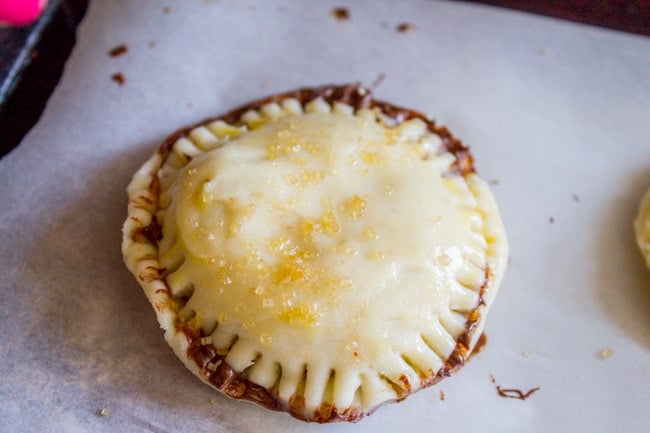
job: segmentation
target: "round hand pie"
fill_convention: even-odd
[[[636,239],[640,249],[646,261],[647,266],[650,268],[650,188],[646,193],[640,204],[637,218],[634,223]]]
[[[475,348],[505,269],[509,249],[496,205],[487,185],[475,175],[470,151],[447,131],[417,112],[374,100],[365,88],[349,85],[303,89],[267,98],[172,134],[139,170],[128,188],[129,208],[123,231],[123,258],[151,301],[169,344],[192,372],[228,397],[249,400],[307,421],[357,421],[385,402],[401,400],[420,389],[432,385],[462,366]]]

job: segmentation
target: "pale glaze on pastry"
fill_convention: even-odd
[[[399,400],[449,374],[470,353],[480,335],[486,315],[504,273],[508,247],[496,205],[486,184],[473,173],[459,174],[457,158],[422,118],[396,121],[378,109],[355,109],[349,105],[317,98],[303,105],[299,100],[287,98],[244,113],[236,125],[217,120],[190,130],[176,141],[164,164],[162,154],[155,154],[129,187],[136,204],[155,212],[153,220],[163,227],[154,252],[133,239],[151,238],[148,223],[125,224],[125,260],[152,299],[167,338],[179,357],[198,375],[231,396],[251,399],[307,420],[358,419],[385,401]],[[254,395],[244,396],[245,390],[214,377],[238,375]],[[145,221],[132,201],[133,215]],[[138,199],[145,188],[147,200]]]

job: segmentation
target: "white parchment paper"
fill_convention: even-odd
[[[643,191],[650,186],[650,39],[483,6],[423,0],[347,2],[350,20],[336,21],[329,12],[343,1],[96,0],[92,2],[64,76],[39,123],[14,151],[0,161],[0,431],[13,432],[353,432],[399,431],[418,432],[639,432],[647,430],[650,387],[650,275],[634,244],[632,222]],[[135,171],[165,136],[176,129],[266,95],[302,86],[359,81],[369,85],[382,75],[376,97],[429,113],[472,147],[480,175],[493,182],[511,244],[511,264],[488,322],[489,346],[454,377],[399,404],[386,406],[358,424],[312,425],[244,403],[227,400],[192,376],[167,348],[147,300],[120,260],[120,228],[126,213],[125,187]],[[540,387],[527,401],[499,397],[494,385],[525,390]],[[121,43],[128,46],[127,54],[110,58],[108,51]],[[118,71],[126,78],[122,87],[109,78]],[[399,23],[412,23],[412,31],[396,32]],[[602,358],[601,351],[610,348],[613,356]]]

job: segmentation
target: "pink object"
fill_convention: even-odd
[[[47,0],[0,0],[0,21],[5,22],[11,25],[24,25],[29,24],[38,18],[45,7]]]

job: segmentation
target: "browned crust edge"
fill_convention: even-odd
[[[309,102],[320,97],[329,103],[339,102],[352,106],[355,110],[378,108],[384,114],[400,123],[415,118],[420,119],[426,123],[428,130],[438,135],[442,140],[444,147],[455,156],[456,160],[453,171],[464,176],[474,172],[473,158],[468,148],[458,139],[454,137],[446,127],[436,125],[435,121],[419,112],[374,99],[370,90],[358,84],[347,84],[343,85],[327,85],[310,88],[303,88],[274,95],[248,103],[223,115],[206,119],[188,127],[183,128],[168,136],[160,146],[158,151],[161,155],[165,159],[178,139],[185,136],[193,129],[216,120],[222,120],[228,123],[235,124],[239,123],[242,115],[249,110],[256,110],[269,103],[277,103],[283,100],[291,98],[298,100],[303,106]]]
[[[357,84],[344,84],[299,89],[270,96],[244,105],[223,115],[206,119],[193,125],[180,129],[166,138],[157,150],[164,162],[177,140],[189,134],[192,129],[219,120],[234,124],[241,123],[240,118],[246,111],[258,109],[266,104],[294,98],[303,106],[314,99],[321,98],[329,103],[340,102],[351,106],[356,110],[377,108],[385,115],[399,123],[416,118],[425,122],[429,131],[438,135],[442,140],[444,147],[457,158],[451,170],[464,177],[474,173],[473,159],[468,149],[443,126],[438,126],[435,122],[419,112],[374,99],[370,90]],[[364,412],[350,407],[342,411],[325,402],[316,412],[315,418],[305,418],[304,413],[304,400],[300,395],[293,398],[288,406],[283,405],[278,396],[276,386],[269,390],[246,379],[246,370],[238,374],[225,360],[226,355],[218,353],[212,344],[201,345],[202,335],[183,323],[178,323],[178,327],[186,336],[188,343],[187,356],[196,363],[201,377],[228,397],[251,401],[272,410],[286,412],[296,418],[306,421],[324,423],[339,421],[356,422],[373,413],[376,407]],[[464,332],[456,339],[456,347],[444,363],[444,367],[431,376],[421,375],[420,390],[433,385],[462,367],[472,357],[471,342],[481,318],[481,310],[485,305],[484,294],[492,277],[490,268],[486,268],[485,279],[479,291],[479,301],[476,307],[468,314]],[[154,216],[149,226],[134,230],[131,234],[133,240],[144,237],[155,246],[161,238],[161,229]],[[404,399],[412,393],[410,384],[405,376],[400,379],[401,387],[396,387],[398,402]],[[486,340],[482,335],[473,352],[477,353]],[[167,294],[171,299],[171,292],[167,289]]]

